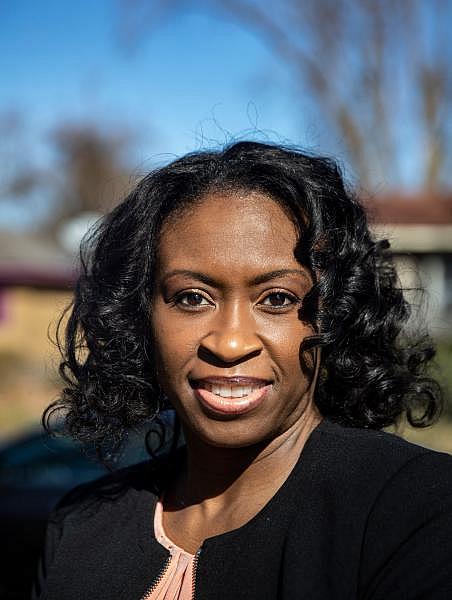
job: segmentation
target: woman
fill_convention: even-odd
[[[406,418],[415,427],[430,424],[442,409],[438,385],[425,375],[425,366],[434,354],[428,341],[411,343],[401,336],[410,311],[397,282],[387,242],[372,239],[362,207],[345,187],[334,162],[276,146],[241,141],[220,152],[202,152],[188,155],[146,176],[128,198],[104,219],[91,243],[77,287],[66,335],[66,356],[62,369],[67,385],[59,402],[48,409],[47,418],[64,408],[66,428],[74,438],[91,443],[104,458],[118,448],[125,432],[171,406],[177,415],[170,451],[151,461],[118,472],[70,493],[55,510],[49,522],[46,545],[33,598],[209,599],[377,599],[452,598],[452,458],[427,450],[377,430]],[[181,423],[185,444],[179,443],[177,423]]]

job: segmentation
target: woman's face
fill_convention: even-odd
[[[177,411],[187,431],[210,444],[223,447],[242,447],[273,439],[316,411],[312,401],[316,368],[300,352],[300,343],[313,332],[312,327],[300,320],[298,314],[303,299],[312,286],[311,274],[293,257],[297,236],[294,225],[276,202],[257,193],[229,194],[214,193],[167,222],[162,229],[153,301],[152,326],[155,340],[159,383]]]

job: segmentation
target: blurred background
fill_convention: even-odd
[[[269,4],[254,0],[86,0],[0,1],[0,480],[7,520],[35,506],[36,519],[42,520],[56,496],[79,480],[99,474],[92,466],[81,466],[74,454],[66,454],[66,462],[55,458],[66,448],[43,446],[38,424],[43,408],[58,395],[58,353],[51,341],[60,312],[70,301],[80,238],[94,221],[116,204],[144,173],[189,151],[219,146],[243,138],[295,144],[311,151],[335,156],[370,211],[377,234],[388,236],[396,253],[400,278],[416,307],[412,327],[429,326],[438,346],[436,373],[444,386],[447,403],[443,419],[431,429],[418,431],[405,427],[398,433],[421,444],[452,453],[452,69],[452,0],[276,0]],[[34,494],[45,488],[45,499],[20,502],[31,489]],[[15,595],[0,583],[0,597],[22,597],[16,588]]]

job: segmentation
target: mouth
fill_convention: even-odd
[[[194,390],[196,396],[204,408],[212,412],[223,415],[240,415],[248,412],[260,405],[263,401],[271,388],[271,381],[249,377],[236,376],[231,378],[221,377],[216,377],[193,380],[189,383]]]

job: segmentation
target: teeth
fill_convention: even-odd
[[[218,395],[222,396],[223,397],[233,397],[232,388],[231,386],[227,386],[221,387],[221,385],[218,389]]]
[[[219,396],[227,398],[237,397],[238,398],[243,397],[249,395],[253,391],[263,386],[261,385],[248,386],[230,385],[221,385],[215,384],[205,383],[204,387],[209,391]]]

